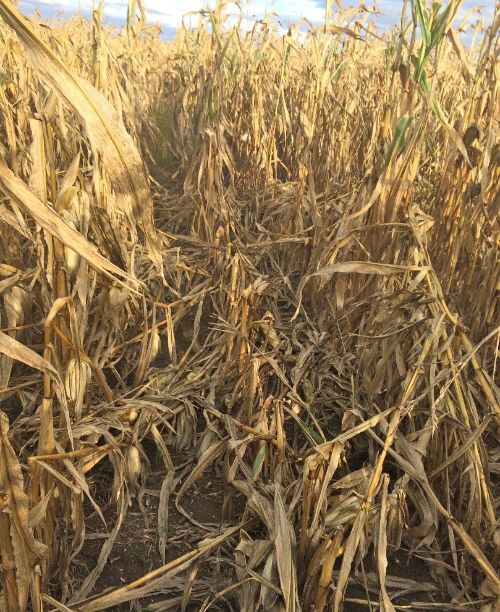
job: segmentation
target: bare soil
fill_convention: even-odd
[[[159,462],[159,458],[153,456],[142,492],[135,499],[127,514],[111,554],[90,596],[119,588],[136,580],[163,565],[159,552],[157,524],[159,492],[165,474]],[[400,596],[393,602],[404,606],[404,610],[440,610],[440,602],[445,601],[438,586],[434,583],[425,563],[416,556],[399,550],[390,560],[386,574],[395,581],[399,578],[414,582],[415,591],[407,594],[402,587]],[[220,526],[228,517],[224,502],[227,492],[227,485],[212,466],[183,496],[182,506],[196,522],[211,527]],[[167,563],[193,549],[199,541],[211,534],[188,520],[175,506],[175,493],[169,497],[169,535],[165,556]],[[344,608],[346,612],[365,612],[378,610],[378,589],[375,564],[368,566],[365,561],[364,567],[358,567],[357,578],[349,583]],[[75,569],[73,577],[76,584],[80,584],[96,564],[102,546],[109,533],[89,504],[88,508],[86,541],[74,564]],[[214,559],[207,559],[198,566],[197,579],[211,582],[214,601],[209,610],[238,611],[235,602],[217,598],[216,594],[232,581],[231,567],[224,567]],[[172,590],[168,593],[161,594],[113,607],[118,612],[133,610],[181,610],[180,603],[172,602]],[[244,511],[243,499],[236,498],[231,505],[233,521]],[[199,610],[202,605],[202,600],[189,605],[185,610],[192,612]],[[175,463],[181,466],[186,463],[188,455],[175,455]],[[187,572],[179,575],[180,589],[187,581]],[[110,478],[105,469],[101,469],[103,479]],[[106,490],[102,481],[98,489]],[[109,514],[110,525],[115,518]]]

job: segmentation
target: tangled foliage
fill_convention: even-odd
[[[498,62],[499,12],[488,26],[478,22],[468,47],[462,43],[458,0],[426,6],[424,0],[404,4],[400,26],[381,36],[369,23],[367,9],[326,9],[325,28],[293,26],[284,34],[272,17],[242,29],[223,2],[200,14],[196,28],[182,28],[171,42],[162,41],[156,28],[145,25],[141,2],[130,2],[127,26],[119,33],[102,26],[102,3],[90,22],[80,19],[49,25],[24,19],[9,0],[0,0],[0,556],[0,609],[99,611],[146,598],[151,610],[196,609],[337,611],[359,605],[388,612],[401,607],[493,611],[499,600],[499,407],[497,390],[500,178]],[[103,591],[96,586],[130,512],[152,488],[152,456],[161,462],[155,533],[161,564],[135,581]],[[218,525],[199,521],[184,502],[207,471],[223,479],[223,508]],[[95,566],[84,578],[74,571],[94,518],[106,525]],[[169,509],[181,514],[199,536],[184,554],[171,557]],[[427,568],[419,577],[398,574],[396,561],[402,556]]]

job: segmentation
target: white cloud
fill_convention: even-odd
[[[324,9],[317,0],[252,0],[243,3],[243,14],[249,17],[253,16],[262,17],[267,12],[276,12],[278,15],[293,21],[305,17],[313,21],[321,21],[324,16]],[[177,2],[173,0],[145,0],[146,9],[152,21],[158,21],[163,25],[175,28],[181,24],[182,18],[186,13],[198,11],[206,6],[215,6],[215,0],[181,0]],[[47,11],[52,14],[58,11],[64,14],[80,13],[87,14],[92,10],[92,0],[22,0],[20,4],[22,10],[38,9],[42,12]],[[104,7],[105,16],[115,19],[124,19],[127,11],[127,0],[105,0]]]
[[[243,15],[247,18],[255,17],[260,18],[267,12],[275,12],[284,22],[294,22],[302,18],[306,18],[313,22],[322,22],[324,18],[324,0],[242,0]],[[144,0],[150,21],[159,22],[164,28],[173,29],[177,28],[181,23],[183,15],[190,12],[195,12],[206,6],[214,6],[216,0]],[[34,8],[38,8],[42,14],[51,15],[59,11],[65,16],[79,12],[88,15],[92,8],[93,0],[21,0],[19,7],[26,12],[31,12]],[[384,26],[399,21],[402,4],[402,0],[375,0],[384,15],[378,18],[380,25]],[[122,21],[126,18],[127,6],[127,0],[104,0],[104,14],[113,21]],[[482,0],[483,7],[482,13],[487,19],[491,19],[493,14],[493,0]],[[462,15],[470,8],[481,0],[465,0],[462,11]],[[344,0],[344,5],[358,5],[357,0]],[[373,5],[373,0],[367,0],[366,5]]]
[[[313,21],[318,21],[324,18],[324,9],[317,0],[251,0],[242,3],[243,15],[249,17],[253,16],[262,17],[269,12],[274,12],[281,16],[294,20],[305,17]],[[156,18],[164,24],[173,27],[178,27],[184,14],[198,11],[202,8],[209,6],[213,8],[216,0],[182,0],[178,2],[162,0],[145,0],[145,5],[152,18]],[[114,5],[123,5],[126,3],[114,1]],[[234,4],[234,13],[238,10]]]

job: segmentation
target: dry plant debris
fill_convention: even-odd
[[[24,18],[11,0],[0,2],[0,609],[85,611],[110,609],[275,611],[406,610],[497,610],[500,604],[499,449],[498,357],[499,329],[499,9],[488,25],[478,19],[465,46],[459,2],[403,1],[400,25],[382,36],[369,23],[368,7],[345,9],[327,0],[323,27],[300,23],[283,33],[273,16],[245,28],[225,1],[201,13],[196,29],[181,28],[168,43],[145,20],[142,2],[130,0],[126,27],[117,32],[103,25],[102,1],[91,18],[49,24]],[[127,565],[140,570],[119,579]]]

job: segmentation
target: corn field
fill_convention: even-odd
[[[89,19],[48,23],[24,17],[11,0],[0,0],[0,610],[11,612],[127,610],[335,612],[343,610],[472,610],[496,612],[500,605],[500,436],[498,375],[500,266],[499,5],[491,22],[475,21],[465,42],[459,2],[401,1],[401,22],[386,34],[373,27],[368,7],[344,8],[327,0],[323,26],[302,22],[283,30],[274,15],[248,25],[235,6],[220,0],[168,42],[146,21],[142,3],[130,1],[126,26],[117,31],[103,24],[102,1]],[[119,578],[147,538],[152,561],[138,576]]]

